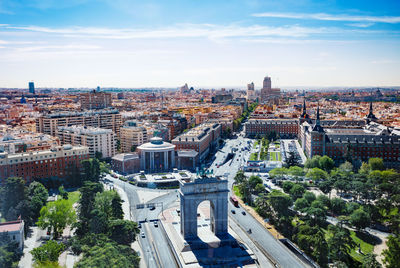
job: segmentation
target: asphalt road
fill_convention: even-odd
[[[239,225],[244,229],[247,230],[251,228],[251,234],[246,234],[254,241],[255,241],[267,251],[273,259],[279,263],[283,267],[308,267],[299,259],[284,245],[278,240],[254,218],[250,215],[246,213],[246,215],[242,215],[243,208],[235,208],[230,201],[228,206],[229,210],[229,217],[234,218]],[[219,175],[230,174],[227,176],[230,192],[234,181],[233,178],[241,166],[244,165],[250,154],[250,151],[240,151],[245,146],[251,147],[253,143],[252,141],[249,146],[248,143],[249,139],[240,136],[236,139],[228,140],[227,141],[223,149],[216,154],[216,159],[210,168],[214,169],[214,174]],[[226,154],[230,152],[232,148],[239,148],[232,162],[228,161],[225,165],[221,166],[215,170],[216,165],[214,163],[220,163]],[[230,211],[235,209],[235,215]]]

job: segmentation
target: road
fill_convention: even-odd
[[[143,256],[146,262],[148,268],[159,267],[171,267],[171,264],[176,262],[171,251],[170,251],[168,243],[162,231],[159,227],[155,227],[154,220],[157,221],[158,217],[162,210],[166,208],[175,202],[177,198],[177,194],[176,190],[162,190],[166,194],[151,200],[147,203],[163,203],[163,207],[157,205],[153,211],[148,208],[140,209],[136,209],[136,205],[141,203],[136,191],[138,190],[155,191],[159,192],[160,190],[148,189],[140,188],[138,187],[111,177],[107,175],[107,179],[110,180],[115,184],[124,190],[127,194],[130,206],[132,220],[136,221],[141,223],[140,233],[138,237],[144,256]],[[143,233],[145,237],[141,237]]]
[[[141,222],[142,226],[139,241],[145,256],[144,257],[149,268],[156,267],[172,267],[171,264],[175,262],[174,258],[163,232],[159,227],[155,227],[151,220],[156,220],[162,209],[165,209],[176,201],[178,197],[176,190],[168,191],[164,191],[168,194],[155,198],[147,203],[163,203],[163,207],[157,207],[153,210],[146,208],[137,210],[135,205],[140,203],[136,190],[143,189],[110,177],[107,178],[111,180],[126,192],[130,203],[133,220]],[[255,219],[250,214],[242,215],[243,208],[235,208],[229,201],[229,211],[235,210],[236,214],[229,213],[230,218],[244,230],[251,228],[253,233],[247,235],[252,241],[256,241],[271,257],[279,263],[281,267],[308,267],[293,254],[289,249],[276,239]],[[233,179],[240,167],[243,166],[250,155],[251,150],[241,150],[245,147],[251,148],[254,141],[240,136],[236,139],[227,140],[223,148],[216,153],[216,158],[209,168],[213,170],[214,174],[227,177],[229,189],[232,190]],[[217,166],[223,162],[227,155],[232,152],[232,148],[238,149],[232,160],[217,168]],[[158,190],[145,189],[149,191],[160,191]],[[144,238],[141,237],[143,232]]]
[[[229,210],[229,217],[233,219],[243,228],[247,231],[251,226],[252,233],[247,235],[261,246],[269,253],[271,257],[279,263],[281,267],[309,267],[299,259],[282,243],[272,236],[272,234],[266,229],[254,218],[250,214],[242,215],[243,209],[234,207],[230,201],[228,206]],[[242,147],[247,146],[250,148],[254,143],[250,140],[239,135],[238,139],[227,140],[227,141],[223,149],[217,152],[215,161],[211,166],[214,170],[216,175],[222,175],[227,174],[229,190],[231,191],[234,180],[233,179],[240,166],[245,164],[245,160],[247,160],[250,154],[250,151],[241,151]],[[230,152],[232,148],[239,148],[232,162],[228,161],[225,165],[221,166],[215,170],[215,163],[220,163],[226,154]],[[231,213],[231,210],[235,210],[235,214]],[[248,141],[251,141],[250,146],[248,145]],[[240,152],[241,157],[238,156]]]

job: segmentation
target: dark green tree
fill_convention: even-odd
[[[31,252],[33,259],[34,262],[40,265],[40,264],[44,264],[48,262],[58,262],[59,255],[64,251],[65,247],[66,246],[62,243],[58,243],[54,240],[50,240],[43,244],[43,245],[33,249]]]
[[[119,244],[127,245],[128,246],[136,240],[136,236],[140,231],[136,222],[134,222],[126,220],[119,219],[117,220],[112,220],[109,226],[110,234],[110,238]]]
[[[1,198],[2,200],[1,205],[2,205],[1,209],[1,213],[6,220],[16,220],[16,214],[15,207],[22,201],[27,199],[27,189],[25,186],[25,181],[21,178],[13,177],[9,177],[11,178],[6,179],[4,184],[1,190]]]
[[[384,257],[383,262],[385,263],[385,267],[390,268],[398,268],[400,263],[400,239],[399,234],[397,234],[389,236],[387,243],[388,248],[383,251],[383,255]]]

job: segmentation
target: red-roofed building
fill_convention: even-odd
[[[24,221],[20,219],[17,219],[19,220],[0,223],[0,233],[2,233],[6,232],[9,236],[12,241],[14,241],[18,242],[20,251],[21,250],[23,250],[24,244]]]

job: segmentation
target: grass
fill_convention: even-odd
[[[236,196],[240,198],[242,198],[242,195],[240,194],[239,187],[236,185],[233,186],[233,191]]]
[[[357,245],[356,247],[352,249],[350,253],[352,257],[358,261],[362,262],[363,255],[359,253],[358,252],[358,245],[362,246],[361,247],[361,250],[363,254],[367,254],[368,253],[373,252],[374,245],[367,242],[361,239],[355,231],[350,230],[351,236],[351,237],[356,244]]]
[[[76,191],[72,192],[68,192],[68,200],[70,203],[72,205],[77,202],[78,202],[80,197],[80,193],[79,191]]]
[[[281,161],[281,156],[279,152],[270,152],[270,160],[273,161]]]
[[[258,159],[258,153],[252,153],[250,156],[249,160],[252,161],[257,161]]]

